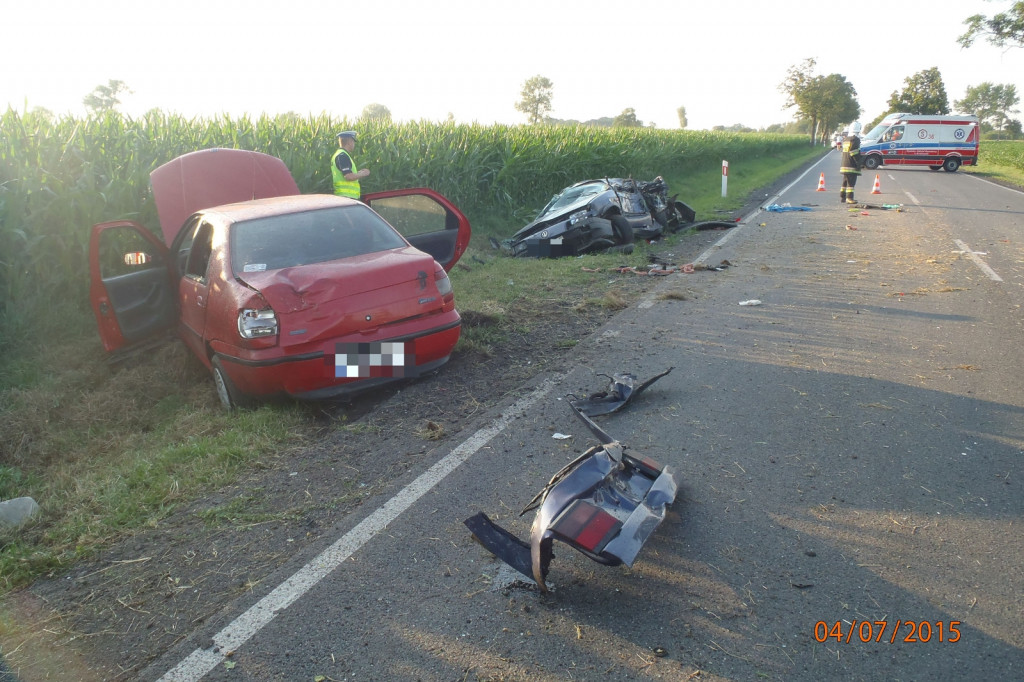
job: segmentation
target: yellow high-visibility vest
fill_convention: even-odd
[[[348,197],[359,200],[361,196],[360,180],[347,180],[342,172],[338,169],[336,161],[339,154],[343,153],[349,156],[352,163],[351,168],[351,173],[357,173],[358,171],[355,161],[344,149],[339,148],[334,154],[331,159],[331,166],[333,181],[333,189],[335,195]]]

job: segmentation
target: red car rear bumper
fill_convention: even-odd
[[[453,312],[455,320],[423,332],[376,338],[359,335],[330,339],[317,344],[317,348],[282,356],[279,348],[250,351],[234,348],[214,348],[228,376],[241,392],[256,397],[285,393],[300,399],[320,399],[357,392],[391,382],[414,377],[442,366],[448,359],[460,336],[462,320]]]

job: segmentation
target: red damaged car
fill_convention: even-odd
[[[104,348],[113,354],[133,350],[172,329],[212,372],[219,398],[229,408],[277,394],[313,399],[330,397],[421,374],[445,364],[459,337],[461,326],[447,273],[466,249],[471,234],[468,220],[448,199],[429,189],[419,188],[365,195],[364,203],[331,195],[302,195],[282,160],[245,150],[209,149],[180,156],[151,172],[151,182],[164,240],[133,221],[117,221],[93,225],[90,243],[91,300]]]

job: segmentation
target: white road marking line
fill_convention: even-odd
[[[979,254],[970,249],[968,245],[960,240],[954,240],[956,244],[966,256],[972,260],[978,268],[982,270],[991,280],[999,282],[1003,281],[1001,277],[989,266],[980,258]]]
[[[906,196],[916,205],[920,206],[920,202],[908,191],[905,191]]]
[[[1024,193],[1019,189],[1015,187],[1010,187],[993,182],[984,177],[972,174],[966,174],[967,177],[980,182],[985,182],[1000,188],[1004,190],[1020,194]]]
[[[197,682],[225,659],[225,652],[236,650],[272,620],[276,614],[290,606],[399,516],[508,426],[522,412],[537,402],[553,388],[555,380],[545,380],[535,391],[514,403],[489,425],[479,430],[427,470],[333,544],[212,637],[214,645],[208,649],[197,649],[161,677],[158,682]]]

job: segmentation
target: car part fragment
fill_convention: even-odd
[[[632,564],[643,545],[665,517],[666,509],[675,499],[678,485],[673,469],[648,459],[627,454],[622,444],[613,439],[578,409],[572,407],[573,411],[603,443],[588,450],[557,472],[543,489],[525,506],[520,515],[537,509],[528,544],[496,524],[483,511],[463,521],[476,540],[496,556],[523,575],[534,580],[542,592],[547,592],[546,578],[553,555],[552,542],[557,539],[569,545],[593,560],[606,565]]]
[[[670,373],[673,367],[637,385],[637,376],[631,373],[617,373],[609,377],[610,382],[607,390],[594,393],[583,399],[573,397],[570,401],[570,405],[584,414],[591,417],[604,415],[617,411],[622,407],[633,397],[640,393],[656,381]]]

